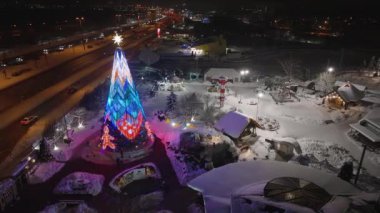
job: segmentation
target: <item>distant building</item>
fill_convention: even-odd
[[[240,73],[236,70],[232,68],[210,68],[204,75],[204,80],[206,81],[210,81],[214,79],[219,79],[222,77],[223,77],[228,80],[230,80],[233,82],[240,82],[241,78],[241,77]]]
[[[211,37],[200,41],[193,45],[191,49],[194,55],[206,55],[215,57],[216,56],[221,56],[226,54],[227,43],[223,36],[218,36],[220,37]]]

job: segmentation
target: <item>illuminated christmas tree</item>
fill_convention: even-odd
[[[115,144],[119,147],[127,147],[132,144],[142,143],[154,139],[148,125],[145,120],[145,114],[138,93],[134,84],[126,58],[121,48],[117,48],[114,55],[113,69],[112,72],[110,89],[106,105],[105,116],[105,125],[108,125],[110,131],[107,134],[113,135]],[[114,149],[116,147],[110,147]],[[104,137],[105,132],[103,134]]]

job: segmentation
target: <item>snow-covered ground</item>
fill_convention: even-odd
[[[98,121],[101,117],[101,115],[97,116],[91,120],[84,122],[80,128],[76,128],[68,131],[69,132],[69,136],[72,141],[68,144],[63,143],[59,143],[55,144],[55,149],[52,153],[55,159],[59,161],[65,162],[69,160],[73,157],[74,153],[73,154],[74,149],[84,142],[89,139],[89,137],[96,133],[100,131],[102,123]]]
[[[28,173],[28,180],[30,184],[36,184],[45,182],[49,179],[55,174],[61,170],[65,164],[63,163],[58,162],[54,161],[50,161],[50,162],[41,163],[37,165],[35,169]]]
[[[67,203],[59,202],[45,207],[40,213],[49,213],[66,212],[85,213],[94,213],[98,212],[96,210],[91,208],[85,203],[78,203],[75,205],[74,205],[71,203]]]
[[[303,94],[298,94],[300,101],[295,101],[276,104],[268,92],[264,91],[260,83],[253,82],[251,83],[237,83],[228,85],[229,89],[224,105],[221,109],[222,112],[227,112],[234,109],[254,118],[262,118],[263,121],[272,121],[279,124],[279,128],[274,131],[262,130],[258,129],[257,132],[258,137],[249,142],[249,149],[242,150],[239,156],[239,160],[265,159],[276,159],[275,152],[270,148],[270,144],[264,139],[276,139],[282,141],[287,141],[290,137],[293,142],[297,142],[301,149],[303,155],[312,155],[316,158],[318,163],[310,164],[309,166],[317,167],[330,172],[337,172],[345,161],[354,161],[354,165],[357,166],[357,161],[361,158],[362,146],[346,135],[350,128],[349,124],[357,121],[365,115],[370,109],[370,107],[352,107],[347,110],[330,109],[322,104],[322,99],[315,95]],[[184,95],[193,93],[200,94],[209,94],[216,100],[218,93],[207,93],[208,83],[191,82],[184,84],[184,90],[176,93],[178,100]],[[154,112],[158,109],[164,110],[166,107],[166,98],[170,93],[167,91],[159,91],[156,97],[149,99],[143,104],[147,112]],[[371,175],[380,177],[380,172],[379,155],[372,152],[367,152],[363,165],[364,167]],[[159,138],[163,139],[163,143],[177,141],[180,130],[179,128],[173,129],[169,124],[165,127],[161,127],[155,132]],[[263,91],[264,96],[258,99],[257,94],[258,91]],[[164,131],[165,135],[160,135]]]
[[[105,179],[103,175],[100,175],[83,172],[76,172],[71,174],[70,174],[61,180],[54,190],[54,193],[59,194],[89,194],[95,196],[99,194],[102,190],[103,184]]]

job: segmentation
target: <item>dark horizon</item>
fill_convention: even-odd
[[[29,5],[35,3],[49,5],[54,5],[58,4],[70,7],[76,7],[84,9],[90,5],[103,5],[138,4],[163,6],[175,8],[180,8],[185,6],[193,10],[234,10],[257,6],[268,6],[273,8],[280,13],[301,14],[320,14],[343,15],[347,14],[354,15],[378,15],[377,4],[377,0],[365,0],[361,1],[353,0],[233,0],[169,0],[149,0],[145,1],[139,0],[27,0],[21,0],[17,1],[9,0],[3,0],[0,6],[4,6],[16,8],[21,8],[25,5]]]

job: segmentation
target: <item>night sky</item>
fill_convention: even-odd
[[[35,2],[41,2],[45,4],[63,4],[77,7],[90,8],[89,5],[96,4],[106,4],[108,5],[124,3],[137,3],[162,6],[176,8],[186,3],[186,7],[193,10],[236,10],[241,8],[252,7],[258,5],[266,5],[276,10],[276,13],[280,13],[294,15],[341,15],[361,15],[380,16],[378,4],[380,0],[17,0],[19,1],[11,0],[0,0],[0,6],[8,3],[14,5],[18,3],[17,7],[24,2],[28,3]]]

